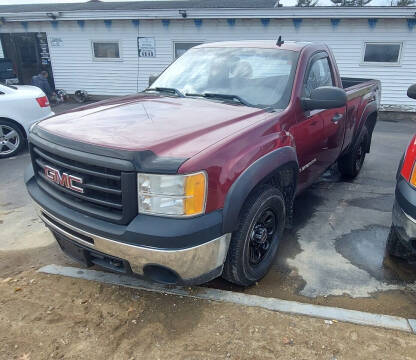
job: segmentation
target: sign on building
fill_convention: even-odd
[[[58,47],[62,46],[62,42],[64,41],[60,38],[51,38],[51,46],[54,47]]]
[[[43,33],[37,33],[37,35],[39,46],[40,51],[41,65],[46,66],[50,64],[51,58],[50,60],[50,55],[47,38],[46,33],[41,32]]]
[[[138,37],[138,47],[139,57],[154,57],[156,56],[155,43],[155,39],[152,37]]]

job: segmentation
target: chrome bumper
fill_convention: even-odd
[[[393,224],[397,231],[401,239],[407,242],[411,240],[416,240],[416,219],[414,219],[402,210],[396,200],[393,207],[393,217],[392,215]]]
[[[79,229],[59,219],[45,210],[40,208],[39,215],[46,225],[53,230],[78,243],[84,246],[108,255],[128,261],[133,272],[140,275],[144,275],[144,269],[146,265],[159,265],[174,271],[180,277],[183,282],[191,281],[194,279],[200,278],[218,268],[222,269],[228,250],[231,234],[226,234],[201,245],[189,248],[173,250],[164,250],[137,246],[123,243],[99,236]],[[87,237],[93,239],[93,244],[82,239],[82,237]],[[65,230],[65,228],[71,230],[71,232]],[[48,219],[48,217],[53,220],[53,222]],[[80,237],[75,235],[80,233]]]

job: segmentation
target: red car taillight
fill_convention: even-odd
[[[50,105],[47,96],[43,96],[43,97],[36,98],[37,101],[40,107],[48,107]]]
[[[412,185],[416,187],[416,134],[412,139],[406,151],[401,171],[401,175]]]

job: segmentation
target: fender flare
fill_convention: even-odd
[[[290,165],[299,169],[296,151],[292,146],[284,146],[265,155],[258,159],[245,170],[240,175],[234,182],[228,192],[225,201],[223,211],[223,229],[224,233],[228,233],[232,232],[237,228],[240,212],[247,198],[256,185],[257,185],[269,175],[285,165]]]
[[[363,127],[367,121],[368,118],[373,114],[378,112],[377,104],[376,101],[372,101],[367,104],[364,109],[359,121],[358,126],[355,132],[354,133],[354,141],[350,144],[349,149],[353,147],[358,139]]]

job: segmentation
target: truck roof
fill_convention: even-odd
[[[306,46],[313,44],[317,44],[318,43],[304,42],[290,41],[286,41],[279,47],[276,45],[277,39],[275,40],[254,40],[232,41],[228,41],[208,43],[199,45],[194,48],[224,47],[228,47],[233,48],[233,47],[256,48],[270,48],[274,49],[278,48],[286,50],[296,51],[300,51]]]

